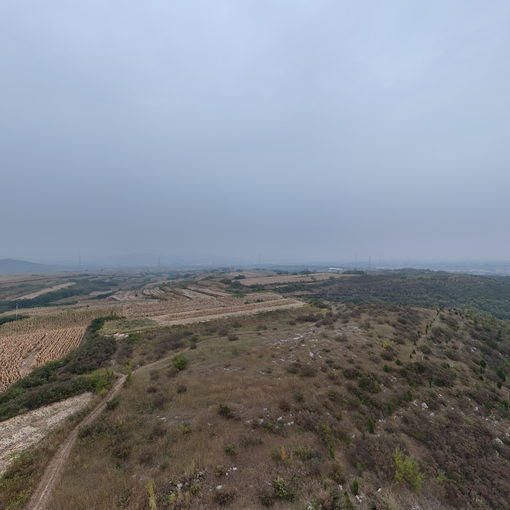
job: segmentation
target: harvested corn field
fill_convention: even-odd
[[[159,300],[153,300],[142,303],[129,303],[123,306],[123,310],[122,314],[127,317],[148,317],[185,312],[194,312],[211,309],[237,307],[241,305],[257,302],[271,301],[281,299],[281,296],[275,293],[253,293],[248,296],[242,297],[237,297],[217,289],[213,293],[208,288],[203,289],[195,287],[187,288],[173,288],[165,288],[166,292],[159,296]]]
[[[112,308],[99,308],[84,310],[66,310],[50,315],[42,315],[8,323],[0,326],[0,365],[2,369],[0,373],[0,391],[4,390],[10,385],[36,368],[50,361],[60,359],[74,349],[78,347],[91,320],[102,315],[110,315],[116,311]]]
[[[167,326],[188,324],[224,318],[248,315],[264,312],[274,311],[286,309],[302,307],[304,303],[300,301],[292,299],[280,299],[268,302],[247,304],[236,307],[211,309],[207,309],[194,312],[186,312],[153,317],[153,319],[157,324]]]
[[[123,308],[124,317],[152,318],[159,324],[166,325],[184,323],[180,321],[192,322],[225,316],[239,315],[272,309],[300,306],[301,302],[291,299],[284,299],[278,294],[270,292],[252,293],[246,296],[238,297],[220,290],[198,287],[191,287],[187,288],[176,288],[166,289],[165,293],[161,294],[159,300],[152,302],[126,304]]]
[[[15,381],[27,374],[33,369],[47,362],[61,358],[79,345],[85,332],[86,326],[77,326],[67,328],[4,336],[0,337],[0,364],[3,368],[0,374],[0,387],[2,391]]]

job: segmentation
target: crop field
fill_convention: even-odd
[[[510,448],[508,440],[508,382],[504,373],[510,332],[505,323],[468,312],[379,304],[340,303],[326,310],[313,307],[200,325],[140,332],[134,343],[126,337],[124,351],[136,369],[129,384],[122,388],[110,409],[93,425],[80,429],[80,437],[49,507],[53,510],[123,508],[133,510],[152,508],[294,509],[298,508],[367,510],[371,508],[473,509],[508,508]],[[180,370],[173,362],[177,359],[186,361]],[[171,348],[187,350],[176,357]],[[500,331],[500,341],[491,342]]]
[[[0,373],[0,390],[4,390],[11,384],[28,373],[33,369],[47,362],[61,358],[70,351],[78,346],[82,339],[86,328],[84,325],[75,327],[6,336],[0,337],[0,341],[2,348],[0,352],[0,365],[3,369]]]
[[[111,308],[99,308],[90,310],[69,310],[51,315],[43,315],[6,324],[0,326],[0,385],[0,391],[5,390],[8,386],[29,373],[33,369],[46,363],[61,358],[79,345],[85,332],[86,328],[92,319],[104,314],[111,315],[115,310]]]
[[[510,456],[508,429],[510,323],[472,309],[473,302],[500,310],[509,294],[506,280],[438,274],[335,275],[327,273],[282,275],[262,270],[256,286],[242,285],[258,274],[221,269],[209,273],[183,271],[181,275],[148,274],[126,281],[99,300],[30,308],[30,317],[0,325],[2,389],[47,359],[57,359],[77,345],[72,355],[21,380],[1,394],[0,421],[9,421],[7,439],[17,449],[17,426],[36,408],[44,414],[57,402],[89,392],[101,395],[118,374],[129,374],[129,384],[122,387],[95,423],[80,428],[77,442],[48,508],[55,510],[99,508],[147,509],[151,501],[159,508],[218,508],[230,503],[230,508],[394,508],[506,508],[510,492],[507,475]],[[25,460],[13,463],[0,479],[0,508],[11,508],[30,494],[48,462],[47,446],[59,429],[55,429]],[[408,478],[400,476],[409,465],[413,468]],[[278,279],[293,277],[287,285]]]
[[[232,316],[247,315],[264,311],[291,308],[302,306],[302,302],[291,298],[283,298],[278,294],[271,292],[252,293],[242,297],[237,297],[217,288],[191,286],[187,288],[172,288],[158,287],[150,289],[159,299],[152,302],[138,303],[132,303],[124,305],[122,315],[128,318],[151,318],[155,324],[169,326],[167,325],[185,324]]]

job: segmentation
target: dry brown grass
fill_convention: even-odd
[[[131,383],[121,393],[118,406],[104,414],[77,446],[51,507],[59,510],[122,508],[136,510],[147,509],[147,482],[153,480],[159,508],[218,508],[217,485],[234,497],[231,508],[263,509],[263,500],[277,508],[327,508],[339,484],[346,490],[357,480],[361,499],[355,508],[406,508],[418,505],[425,510],[476,507],[473,502],[485,498],[487,508],[496,507],[510,491],[502,473],[510,458],[505,444],[495,454],[493,436],[503,436],[510,423],[497,406],[485,409],[483,399],[501,403],[508,391],[507,383],[497,392],[492,391],[495,365],[481,388],[477,362],[481,348],[492,365],[499,360],[486,349],[492,333],[466,316],[446,312],[442,320],[434,310],[380,305],[345,305],[323,314],[313,308],[144,332],[127,341],[135,364],[157,360],[134,374]],[[392,452],[397,447],[417,458],[425,478],[421,494],[395,482]],[[188,369],[178,372],[172,368],[168,348],[175,348],[187,346]],[[272,483],[279,477],[285,482],[290,500],[276,497]],[[469,492],[461,493],[456,477],[464,470],[469,473]],[[455,344],[464,357],[454,360],[446,357]],[[171,507],[168,499],[177,493],[183,505]],[[443,335],[432,333],[438,326],[445,329]],[[498,494],[486,489],[497,485]],[[469,466],[461,463],[462,458],[470,459]],[[220,412],[220,404],[229,409]]]
[[[296,283],[300,282],[305,283],[325,280],[331,278],[348,278],[356,276],[351,274],[325,273],[311,273],[313,274],[297,275],[282,275],[260,276],[249,277],[238,281],[244,286],[259,285],[268,285],[292,283]]]

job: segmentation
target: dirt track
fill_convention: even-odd
[[[126,379],[126,375],[120,375],[112,388],[99,404],[92,410],[90,414],[75,427],[69,436],[59,448],[47,467],[43,475],[29,501],[25,507],[25,510],[46,510],[50,501],[54,490],[60,480],[66,464],[77,438],[80,427],[91,423],[100,415],[105,408],[107,401],[113,398],[121,389]],[[167,362],[169,358],[165,357],[138,368],[133,373],[150,369],[160,364]],[[173,355],[187,352],[190,348],[186,348]]]
[[[63,470],[78,436],[79,428],[92,422],[99,416],[106,406],[107,401],[114,397],[122,387],[126,378],[126,375],[120,375],[114,385],[108,393],[103,399],[82,422],[75,427],[69,436],[59,448],[47,467],[36,489],[32,495],[26,507],[27,510],[42,510],[46,508],[50,500],[53,490],[60,480]]]
[[[103,399],[86,418],[75,427],[70,435],[59,448],[47,467],[38,485],[25,508],[25,510],[47,510],[53,492],[60,480],[67,461],[77,439],[80,427],[89,424],[99,416],[106,406],[106,402],[115,396],[123,386],[126,376],[122,374],[112,388]],[[249,311],[249,313],[254,313],[279,309],[291,308],[303,306],[304,303],[288,299],[280,299],[276,305],[278,306],[266,306]],[[217,317],[213,316],[188,318],[173,322],[173,324],[179,323],[184,324],[191,322],[200,322],[204,320],[209,320]],[[167,358],[163,358],[147,365],[141,367],[134,371],[135,372],[146,370],[167,360]],[[246,315],[246,310],[241,311],[219,314],[218,318],[227,316]],[[187,348],[179,352],[184,352],[188,350]]]

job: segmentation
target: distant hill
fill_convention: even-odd
[[[0,274],[30,273],[36,272],[47,271],[54,269],[52,266],[14,259],[0,259]]]

